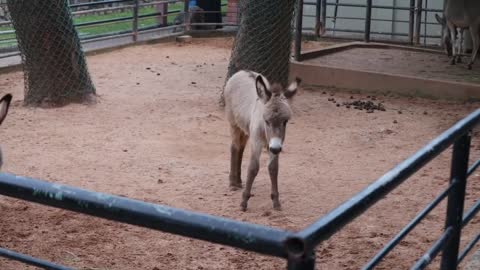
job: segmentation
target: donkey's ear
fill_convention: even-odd
[[[266,103],[271,98],[272,94],[267,87],[261,75],[258,75],[256,79],[256,85],[257,95],[258,95],[260,99]]]
[[[284,94],[284,96],[288,99],[292,98],[297,92],[298,85],[301,83],[301,79],[297,77],[296,79],[295,77],[295,81],[294,81],[289,85]]]
[[[437,14],[435,14],[435,17],[438,23],[442,25],[442,26],[446,24],[446,19],[443,17],[441,17]]]
[[[9,106],[12,99],[12,95],[10,94],[5,94],[0,100],[0,107],[1,105],[0,112],[0,124],[2,123],[6,116],[8,112]]]

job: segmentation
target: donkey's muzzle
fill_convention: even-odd
[[[272,138],[269,143],[269,150],[272,154],[276,155],[280,153],[282,150],[282,143],[281,139],[277,138]]]
[[[282,148],[281,147],[279,148],[269,148],[270,152],[275,155],[279,154],[281,152]]]

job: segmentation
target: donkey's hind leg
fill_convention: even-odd
[[[248,137],[242,130],[235,126],[231,126],[231,134],[232,138],[231,151],[231,165],[229,178],[230,182],[230,186],[233,191],[237,189],[242,188],[241,171],[241,166],[242,162],[243,154],[248,138]]]
[[[470,61],[468,65],[468,69],[471,70],[474,63],[477,57],[478,52],[480,44],[479,27],[480,29],[479,25],[475,24],[470,27],[470,33],[471,35],[473,48],[472,49],[472,56]]]

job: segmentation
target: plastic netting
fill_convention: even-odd
[[[288,80],[289,68],[292,40],[294,11],[296,0],[271,0],[267,1],[249,0],[240,0],[240,26],[235,41],[228,69],[227,80],[235,73],[240,70],[245,69],[261,73],[265,76],[272,82],[276,82],[286,85]],[[223,92],[220,102],[223,106]]]
[[[25,103],[34,105],[46,103],[59,105],[70,102],[82,102],[88,100],[96,91],[90,77],[78,35],[75,29],[67,0],[7,0],[7,4],[16,35],[23,63],[25,83]]]

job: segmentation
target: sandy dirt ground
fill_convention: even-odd
[[[365,187],[470,112],[480,104],[379,96],[376,102],[383,102],[386,111],[372,113],[337,106],[327,99],[334,98],[339,102],[361,99],[366,100],[367,96],[324,89],[301,89],[293,104],[294,118],[289,122],[285,147],[280,159],[280,195],[283,211],[273,211],[270,196],[270,186],[264,153],[247,212],[240,212],[241,191],[230,191],[228,187],[229,146],[230,142],[228,126],[222,111],[216,104],[223,85],[232,43],[231,39],[196,39],[193,44],[181,46],[171,43],[137,46],[88,57],[88,64],[99,94],[96,105],[70,105],[62,108],[38,109],[22,107],[23,81],[21,72],[0,75],[1,93],[12,92],[15,98],[10,113],[0,129],[5,160],[4,171],[98,191],[294,231],[304,228]],[[0,197],[0,246],[80,269],[285,269],[286,262],[279,259],[113,222],[4,197]],[[447,186],[450,161],[450,149],[353,222],[317,248],[317,269],[358,269],[431,200]],[[441,233],[446,205],[442,204],[388,256],[378,269],[408,269],[425,251]],[[470,178],[466,203],[469,207],[480,194],[480,172]],[[34,269],[18,263],[0,259],[0,270]],[[476,218],[465,230],[464,239],[471,239],[478,230],[480,219]],[[476,132],[472,149],[472,158],[480,158],[480,141]]]
[[[355,48],[331,54],[306,61],[313,62],[331,66],[345,68],[404,75],[417,76],[424,78],[448,80],[454,81],[474,83],[480,83],[480,65],[474,63],[473,70],[467,70],[466,64],[471,59],[468,57],[463,57],[463,63],[459,64],[453,66],[449,64],[449,56],[443,55],[405,50],[391,49],[361,48]],[[319,48],[315,41],[307,45],[307,48]]]

